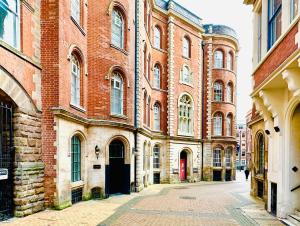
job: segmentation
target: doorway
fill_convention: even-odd
[[[122,193],[125,194],[129,194],[130,192],[130,165],[125,164],[125,147],[122,141],[120,140],[113,140],[109,146],[109,165],[106,166],[106,195]]]
[[[13,127],[12,116],[13,112],[12,105],[4,102],[0,101],[0,221],[13,217],[13,207],[14,209],[13,200],[13,172],[14,158],[13,135]]]
[[[181,181],[185,181],[187,178],[187,153],[186,151],[182,151],[180,154],[180,179]]]
[[[271,183],[271,212],[275,217],[277,214],[277,184],[275,183]]]

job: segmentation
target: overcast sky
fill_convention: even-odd
[[[243,0],[175,0],[179,3],[202,18],[204,23],[223,24],[232,27],[238,34],[240,45],[240,51],[238,55],[238,69],[237,97],[238,101],[237,108],[237,119],[238,123],[244,123],[246,114],[250,110],[252,106],[251,98],[249,97],[251,90],[251,79],[252,57],[252,27],[251,6],[247,6],[243,4]]]

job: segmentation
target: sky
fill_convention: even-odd
[[[251,6],[244,5],[242,0],[175,0],[180,4],[203,19],[203,24],[209,23],[226,25],[233,28],[237,32],[239,41],[240,49],[238,54],[237,85],[237,123],[245,123],[245,116],[252,106],[252,102],[250,97],[251,89],[252,53],[252,25]]]

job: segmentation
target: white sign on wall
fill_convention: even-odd
[[[0,168],[0,180],[4,180],[8,179],[8,169],[2,168]]]

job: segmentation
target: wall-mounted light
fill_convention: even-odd
[[[265,133],[268,135],[270,135],[270,131],[269,130],[265,130]]]
[[[100,153],[100,149],[97,144],[95,147],[95,153],[97,160],[99,157]]]

